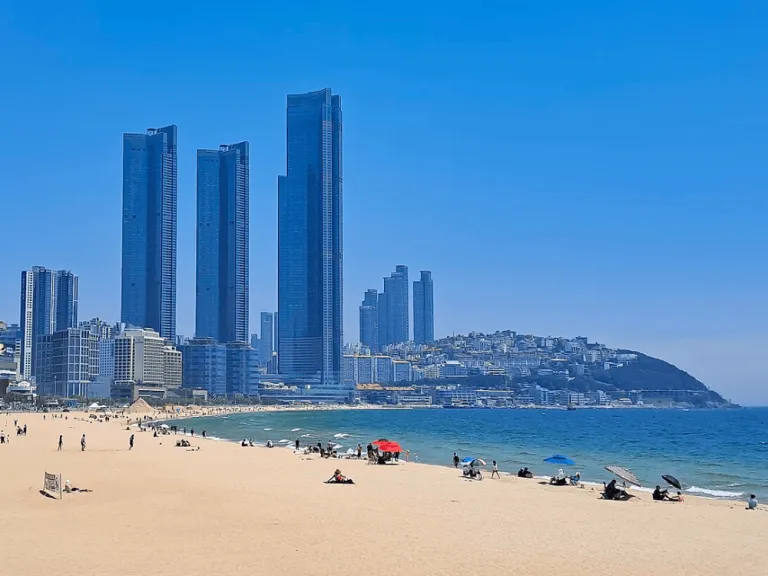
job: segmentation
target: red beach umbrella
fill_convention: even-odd
[[[386,441],[384,442],[380,442],[376,443],[376,444],[381,452],[401,452],[402,449],[399,443],[392,441]]]

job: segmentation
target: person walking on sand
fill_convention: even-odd
[[[86,436],[84,433],[81,438],[81,451],[85,451],[86,447]]]
[[[358,460],[361,459],[362,449],[362,445],[359,443],[358,442],[357,449],[357,458]]]
[[[298,437],[295,441],[295,450],[299,450],[300,448],[300,440]]]
[[[454,451],[453,457],[453,461],[455,468],[458,468],[460,461],[460,459],[457,453],[455,452]]]
[[[58,441],[58,447],[57,451],[62,451],[63,449],[63,435],[60,435]]]
[[[135,435],[133,434],[131,434],[129,441],[129,452],[134,447],[134,443]]]
[[[408,448],[405,452],[405,459],[406,463],[409,462],[410,452],[410,451]]]
[[[499,471],[497,462],[494,459],[492,462],[492,472],[491,479],[495,477],[500,479]]]

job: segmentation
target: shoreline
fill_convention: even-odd
[[[738,503],[744,501],[747,493],[737,493],[732,491],[716,488],[704,488],[693,484],[681,490],[686,499],[695,498],[710,501],[730,503]],[[264,410],[250,410],[240,411],[235,409],[231,412],[224,412],[213,414],[196,414],[190,417],[184,416],[167,420],[160,415],[154,421],[157,425],[166,422],[176,422],[180,420],[193,420],[203,417],[219,418],[238,413],[265,412]],[[450,464],[431,461],[413,461],[413,454],[418,454],[418,450],[411,449],[411,464],[418,464],[426,466],[436,466],[440,468],[451,468]],[[231,442],[239,446],[243,438],[229,438],[208,435],[206,439],[225,442]],[[602,488],[604,482],[589,478],[581,483],[592,488]],[[654,488],[647,486],[634,487],[630,486],[628,490],[651,495]],[[254,440],[254,447],[267,448],[263,439],[244,438],[248,440]],[[293,442],[280,444],[278,440],[273,440],[275,449],[293,445]],[[537,475],[533,476],[537,481],[549,480],[550,476]],[[503,476],[516,477],[516,472],[502,472]],[[380,407],[376,405],[367,405],[363,409],[375,410]],[[347,460],[345,453],[339,453],[341,463]],[[266,412],[291,412],[296,411],[279,409]],[[486,459],[489,465],[483,474],[490,475],[490,461]],[[308,439],[302,438],[302,446],[306,446]],[[672,487],[666,486],[672,492],[677,491]],[[341,439],[334,439],[335,444]],[[179,431],[178,436],[184,435]],[[612,474],[607,475],[613,478]]]
[[[629,576],[678,572],[709,576],[727,573],[762,576],[768,557],[761,538],[768,526],[766,511],[746,512],[744,503],[689,497],[681,504],[652,502],[649,494],[639,493],[629,502],[602,502],[596,488],[555,487],[510,475],[478,482],[462,479],[460,471],[436,464],[414,463],[370,467],[365,460],[329,460],[278,449],[247,450],[234,441],[194,437],[190,449],[176,448],[173,435],[156,437],[127,424],[134,413],[100,422],[85,412],[69,412],[64,420],[37,413],[0,414],[0,428],[7,430],[14,419],[29,426],[28,436],[12,436],[10,444],[0,445],[0,460],[14,473],[0,475],[0,535],[5,545],[4,569],[35,576],[55,570],[61,576],[111,572],[118,565],[132,573],[159,571],[168,576],[192,576],[243,571],[258,575],[360,573],[375,576],[426,574],[474,575],[507,566],[526,574],[567,573],[571,576],[622,573]],[[91,493],[64,494],[62,500],[41,497],[43,471],[54,472]],[[324,483],[337,466],[356,482],[354,486],[330,486]],[[87,450],[81,452],[78,438],[87,434]],[[55,449],[59,433],[64,436],[64,451]],[[678,542],[684,534],[682,545],[659,547],[659,542]],[[135,447],[129,451],[129,436],[135,435]]]

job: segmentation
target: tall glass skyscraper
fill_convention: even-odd
[[[273,324],[274,314],[270,312],[261,312],[260,317],[261,335],[259,351],[259,362],[264,365],[272,358],[272,354],[274,351],[274,339],[273,341],[274,329]]]
[[[379,298],[379,346],[381,347],[392,344],[397,344],[409,341],[410,328],[409,323],[409,293],[408,270],[407,266],[397,265],[395,271],[388,277],[384,277],[384,287],[383,298]],[[382,314],[384,317],[382,323]],[[383,329],[385,325],[385,334]]]
[[[63,270],[56,271],[37,266],[21,273],[21,298],[20,321],[21,342],[20,361],[20,374],[27,379],[35,376],[38,363],[36,359],[40,338],[59,331],[77,327],[78,321],[78,277],[71,272]]]
[[[164,338],[174,339],[176,330],[176,269],[177,247],[177,126],[148,130],[146,134],[123,134],[123,200],[121,321],[134,326],[154,329]]]
[[[359,309],[360,339],[361,344],[370,348],[372,353],[378,352],[379,348],[378,294],[376,289],[368,289],[365,294],[364,299]]]
[[[330,88],[319,91],[287,97],[287,172],[278,178],[278,356],[280,373],[289,376],[320,378],[323,384],[334,385],[340,381],[342,338],[343,245],[342,229],[342,117],[340,96],[332,94]]]
[[[249,142],[243,142],[231,145],[221,145],[218,150],[197,150],[197,222],[196,245],[196,338],[212,338],[220,342],[248,342],[249,304]]]
[[[430,271],[421,271],[419,281],[414,281],[413,286],[414,336],[414,342],[417,344],[424,344],[434,342],[434,315],[433,282]]]

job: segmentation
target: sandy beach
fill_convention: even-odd
[[[764,543],[768,522],[767,511],[747,512],[743,502],[724,502],[688,497],[683,504],[656,503],[644,492],[630,502],[601,502],[597,490],[547,486],[505,475],[501,480],[465,481],[455,469],[413,463],[389,466],[371,466],[364,462],[325,460],[284,449],[242,448],[236,443],[191,438],[194,451],[174,446],[180,436],[158,436],[126,427],[125,418],[100,423],[81,413],[67,413],[67,420],[25,413],[0,415],[0,429],[12,434],[10,444],[0,445],[0,540],[3,544],[2,574],[39,575],[130,574],[155,573],[167,576],[226,574],[384,575],[510,573],[544,575],[766,575],[768,550]],[[46,469],[92,492],[64,494],[62,501],[40,495]],[[337,466],[357,482],[354,486],[324,484]],[[15,436],[13,419],[27,425],[27,436]],[[85,453],[79,448],[82,433],[88,439]],[[129,451],[129,435],[135,434],[135,447]],[[57,451],[58,436],[63,435],[63,451]]]

